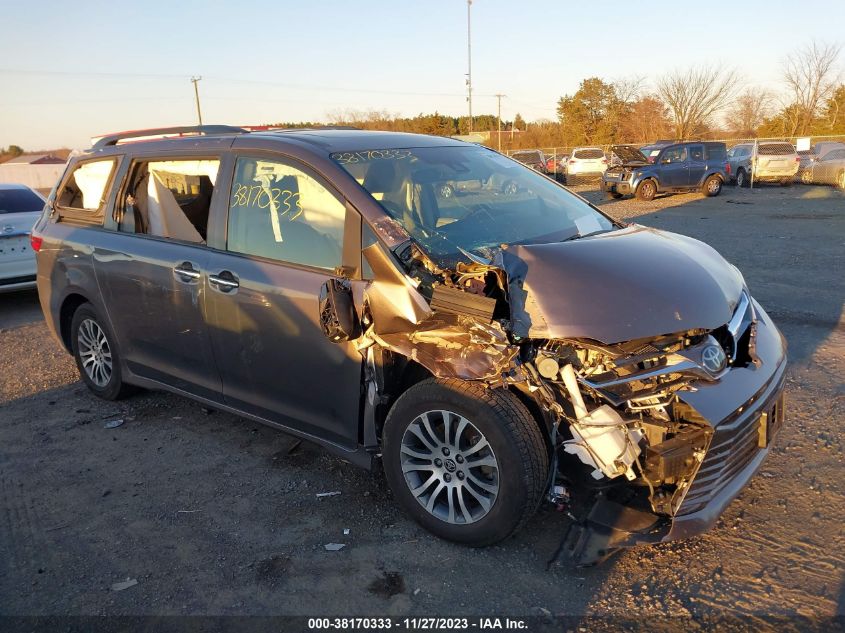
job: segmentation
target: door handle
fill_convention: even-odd
[[[239,283],[236,277],[229,271],[225,270],[216,275],[209,275],[208,279],[211,284],[217,287],[218,290],[222,292],[231,292],[239,287]]]
[[[173,268],[174,275],[182,281],[195,281],[199,279],[201,275],[200,271],[194,268],[192,264],[186,261],[179,264]]]

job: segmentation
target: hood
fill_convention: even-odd
[[[738,302],[743,285],[742,275],[711,247],[692,238],[635,225],[617,231],[561,243],[513,246],[507,249],[506,266],[508,272],[515,333],[533,338],[588,338],[609,344],[698,328],[715,329],[729,321]]]
[[[637,148],[630,145],[615,145],[611,147],[611,152],[619,158],[623,164],[647,164],[647,159]]]

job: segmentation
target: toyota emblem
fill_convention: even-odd
[[[701,357],[702,364],[710,373],[715,374],[721,372],[725,367],[727,363],[727,358],[723,349],[717,345],[708,345],[702,350]]]

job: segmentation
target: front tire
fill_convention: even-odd
[[[389,412],[383,431],[383,464],[388,483],[399,505],[424,528],[441,538],[474,546],[486,546],[503,540],[521,528],[534,513],[542,498],[547,484],[549,457],[541,430],[525,406],[511,393],[504,389],[491,389],[480,383],[449,379],[428,379],[413,386],[400,396]]]
[[[638,185],[635,194],[637,198],[643,201],[649,201],[653,200],[657,192],[656,184],[651,180],[645,180]]]
[[[97,396],[107,400],[118,400],[132,393],[135,389],[121,380],[120,357],[113,336],[90,303],[84,303],[75,311],[71,325],[71,337],[72,351],[81,377],[89,389]]]
[[[721,191],[722,185],[722,179],[714,175],[707,178],[704,183],[702,188],[702,192],[705,196],[710,197],[718,196]]]

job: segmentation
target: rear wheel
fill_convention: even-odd
[[[845,171],[841,171],[838,176],[837,180],[837,184],[840,188],[845,189]]]
[[[708,197],[714,197],[720,194],[722,186],[722,179],[715,175],[712,175],[705,180],[701,191]]]
[[[780,181],[781,186],[787,187],[792,185],[793,183],[793,179],[791,178],[782,178]]]
[[[744,169],[739,169],[737,173],[736,182],[738,187],[748,187],[749,183],[748,175]]]
[[[804,169],[801,174],[801,182],[804,184],[813,184],[813,179],[810,170]]]
[[[405,511],[430,532],[442,538],[475,546],[489,545],[505,539],[521,527],[534,513],[543,495],[547,481],[549,458],[540,428],[522,403],[507,390],[486,388],[483,384],[452,379],[429,379],[411,387],[394,404],[385,422],[382,451],[385,474],[395,498]]]
[[[71,337],[72,351],[81,377],[88,387],[95,395],[108,400],[116,400],[131,394],[135,389],[131,386],[123,383],[120,368],[120,358],[112,335],[90,303],[84,303],[74,313],[71,326]]]
[[[454,194],[454,190],[452,186],[448,184],[442,184],[439,189],[439,193],[442,198],[451,198]]]
[[[645,201],[649,201],[653,200],[657,192],[656,184],[651,180],[645,180],[639,184],[636,190],[636,197],[641,200]]]
[[[617,192],[611,191],[606,191],[604,196],[608,199],[619,199],[623,197],[623,194]]]

